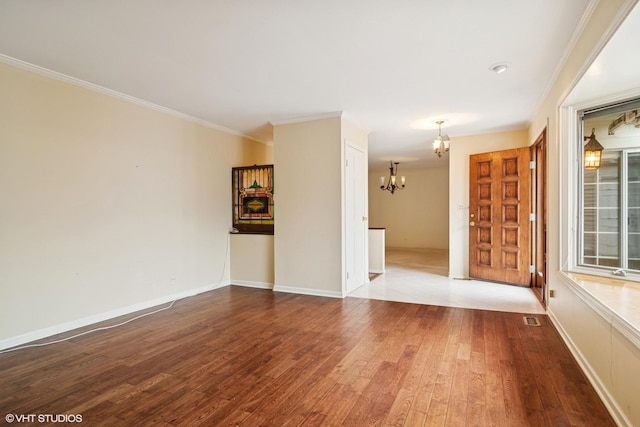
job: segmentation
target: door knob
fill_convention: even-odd
[[[474,221],[470,221],[469,225],[472,227],[475,226],[475,222]]]

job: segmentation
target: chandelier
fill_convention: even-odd
[[[449,151],[449,143],[450,139],[445,133],[444,137],[441,133],[441,125],[446,121],[442,120],[439,120],[434,123],[438,124],[438,134],[437,138],[433,142],[433,151],[437,154],[439,158],[445,153]]]
[[[400,185],[398,185],[396,180],[397,174],[397,169],[399,162],[390,161],[389,174],[389,179],[385,187],[385,180],[384,176],[380,176],[380,190],[389,190],[393,195],[395,191],[398,190],[404,189],[405,185],[405,176],[400,176]]]

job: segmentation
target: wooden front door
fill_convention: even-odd
[[[530,286],[531,281],[530,264],[530,192],[529,147],[479,154],[470,156],[469,244],[469,274],[470,278],[494,281],[523,286]]]

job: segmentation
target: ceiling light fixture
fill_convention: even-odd
[[[389,180],[385,187],[385,181],[384,176],[380,176],[380,189],[390,191],[392,195],[396,190],[405,189],[405,176],[401,176],[400,181],[402,182],[398,186],[396,181],[397,173],[397,169],[399,162],[390,161],[390,165],[389,170],[390,171]]]
[[[508,66],[504,64],[499,64],[501,65],[497,65],[492,68],[493,71],[499,74],[507,70]]]
[[[434,139],[433,144],[433,151],[437,154],[439,158],[445,153],[449,151],[449,146],[450,140],[447,134],[443,135],[441,133],[441,125],[446,121],[442,120],[439,120],[435,122],[438,126],[438,136]]]
[[[489,70],[493,71],[498,74],[500,74],[506,71],[509,67],[509,63],[507,62],[499,62],[493,64],[489,66]]]
[[[601,154],[604,148],[597,140],[595,136],[595,129],[592,129],[592,134],[588,137],[588,141],[584,147],[584,166],[585,170],[595,170],[600,167],[601,159]]]

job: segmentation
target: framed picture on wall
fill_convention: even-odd
[[[233,222],[233,227],[242,233],[273,234],[274,228],[274,202],[273,198],[274,190],[273,165],[255,165],[243,167],[232,167]]]

